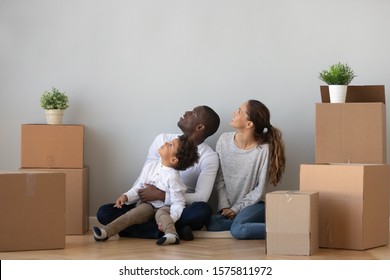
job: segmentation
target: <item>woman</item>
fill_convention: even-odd
[[[235,128],[237,132],[230,132],[222,134],[217,142],[216,148],[220,161],[220,165],[215,184],[218,194],[218,214],[212,216],[206,228],[210,231],[222,231],[229,230],[235,239],[265,239],[265,196],[271,185],[276,186],[280,181],[285,168],[285,161],[284,146],[280,130],[272,126],[270,122],[270,114],[268,108],[262,103],[256,100],[249,100],[241,105],[234,113],[230,125]]]

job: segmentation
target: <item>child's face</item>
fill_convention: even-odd
[[[176,164],[177,162],[176,154],[179,147],[179,140],[180,139],[176,138],[169,142],[167,142],[160,147],[158,151],[160,155],[162,163],[167,166],[172,166]]]

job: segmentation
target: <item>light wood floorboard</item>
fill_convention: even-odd
[[[82,235],[66,236],[66,249],[54,250],[22,251],[18,252],[0,252],[0,260],[7,260],[107,260],[177,260],[181,259],[186,260],[254,260],[258,259],[269,260],[383,260],[390,260],[390,249],[389,245],[361,251],[349,250],[340,250],[320,248],[318,252],[311,256],[270,256],[265,253],[265,240],[237,240],[230,238],[221,238],[215,239],[197,238],[193,241],[182,241],[179,245],[159,246],[155,244],[155,240],[126,238],[121,238],[104,242],[95,242],[90,231],[86,234]]]

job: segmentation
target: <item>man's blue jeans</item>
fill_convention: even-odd
[[[248,206],[240,211],[234,219],[228,219],[221,215],[222,214],[213,215],[210,220],[210,223],[206,226],[208,231],[225,231],[229,230],[234,238],[239,239],[265,239],[265,206],[264,202],[260,202],[253,205]]]
[[[176,229],[179,234],[183,227],[188,226],[193,230],[200,230],[209,220],[212,213],[211,207],[205,202],[195,202],[184,208],[183,212],[179,220],[175,224]],[[154,218],[144,224],[134,225],[128,227],[119,233],[119,236],[124,237],[143,238],[156,239],[162,236],[164,234],[159,231],[155,220]],[[97,216],[99,223],[106,225],[133,208],[136,204],[122,205],[122,208],[113,207],[115,203],[113,203],[103,205],[98,209]]]

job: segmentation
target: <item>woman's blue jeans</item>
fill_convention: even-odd
[[[260,202],[253,205],[248,206],[240,211],[234,219],[228,219],[221,215],[222,214],[213,215],[210,220],[206,227],[208,231],[225,231],[229,230],[234,238],[239,239],[265,239],[265,206],[264,202]]]

